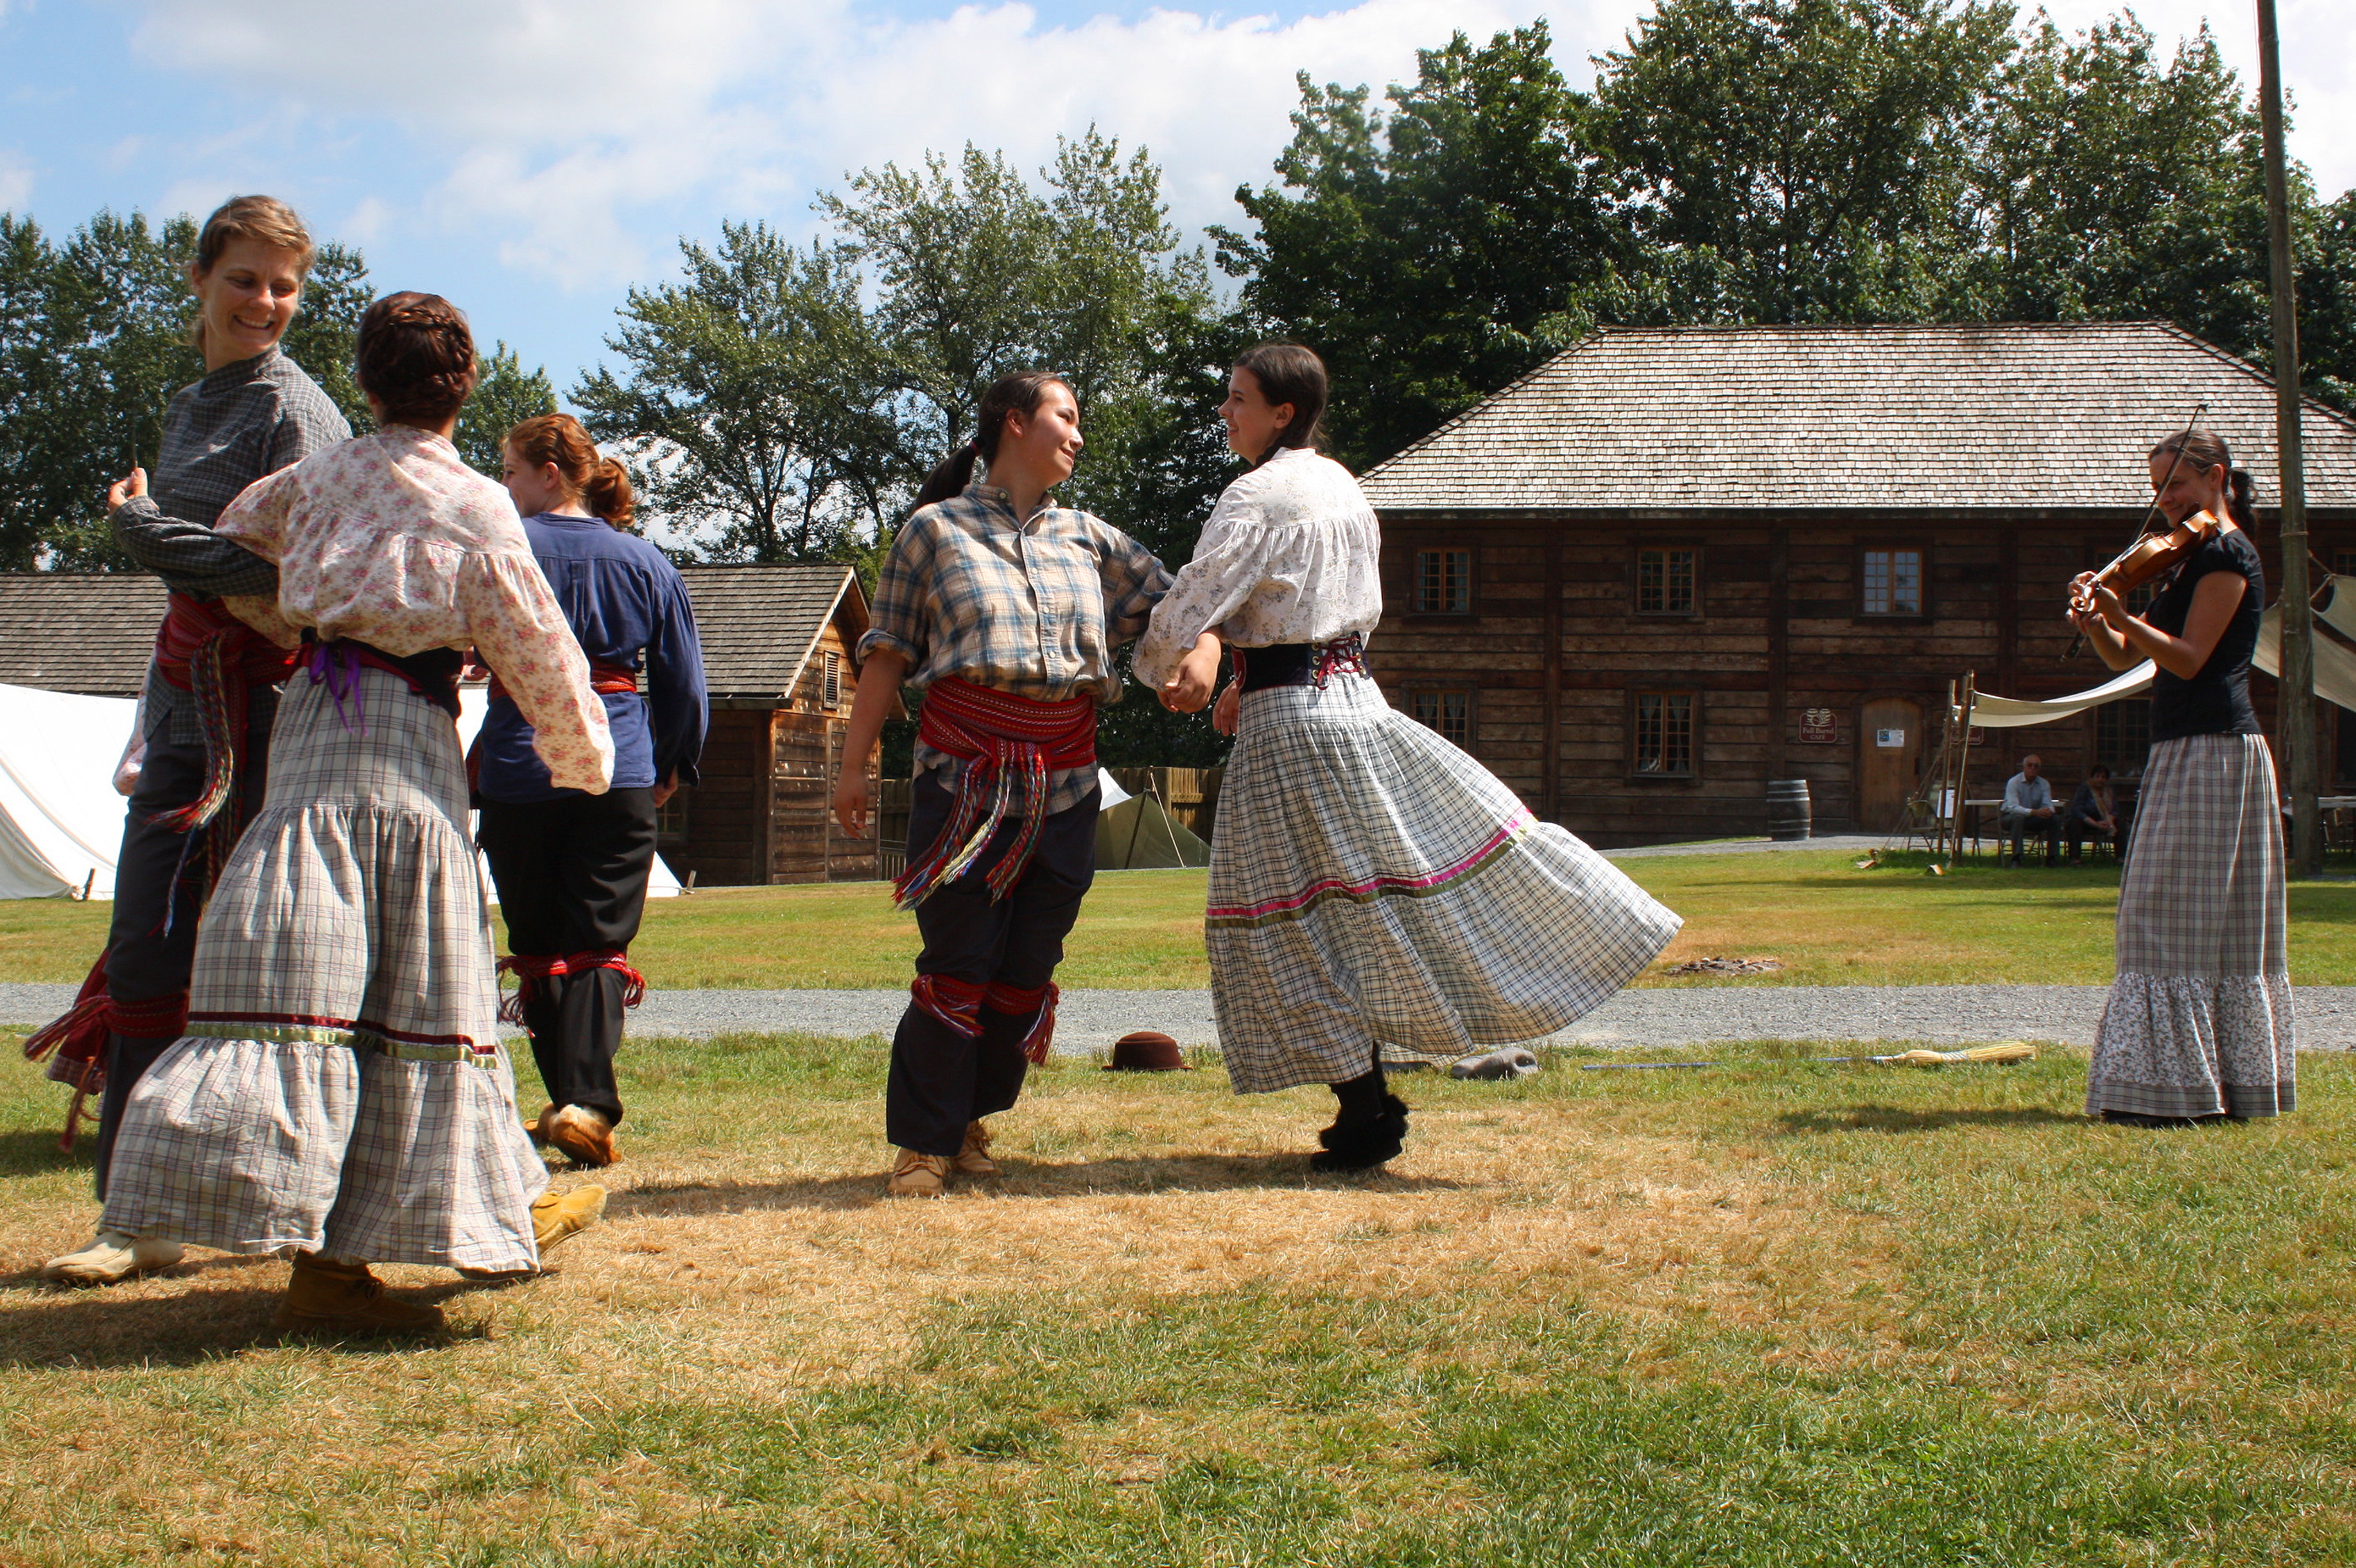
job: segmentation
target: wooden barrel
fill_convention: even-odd
[[[1770,780],[1767,785],[1768,836],[1774,840],[1805,840],[1812,837],[1812,810],[1807,780],[1803,779]]]

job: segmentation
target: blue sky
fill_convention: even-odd
[[[211,0],[0,1],[0,205],[62,232],[101,208],[202,212],[227,193],[264,189],[294,202],[318,233],[361,245],[379,287],[433,288],[466,307],[484,338],[502,337],[566,386],[596,358],[626,287],[669,274],[678,235],[712,236],[722,218],[762,218],[798,233],[811,229],[810,197],[853,169],[975,141],[1034,165],[1088,123],[1152,150],[1166,169],[1174,215],[1188,227],[1234,219],[1233,187],[1263,178],[1286,136],[1297,69],[1328,80],[1387,82],[1412,73],[1415,48],[1547,16],[1566,69],[1584,80],[1590,54],[1617,46],[1645,0],[1344,0],[1222,11],[1069,0],[1024,5],[854,0],[413,0],[407,5],[232,6]],[[2287,78],[2301,110],[2294,147],[2331,193],[2356,180],[2356,37],[2345,0],[2283,0]],[[2159,0],[2135,9],[2165,39],[2215,14],[2229,57],[2252,76],[2251,23],[2200,0]],[[2051,0],[2057,21],[2078,27],[2115,9],[2099,0]]]

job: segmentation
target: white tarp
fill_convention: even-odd
[[[2151,683],[2155,667],[2147,660],[2100,687],[2075,695],[2044,701],[2029,701],[1974,692],[1973,722],[1976,727],[2006,728],[2039,724],[2068,717],[2110,701],[2142,694]],[[2343,709],[2356,710],[2356,654],[2330,636],[2313,636],[2314,693]],[[2278,604],[2264,613],[2253,663],[2264,674],[2278,677],[2281,612]],[[2351,638],[2356,638],[2356,593],[2341,594],[2338,587],[2341,578],[2328,579],[2330,592],[2317,617]]]
[[[456,724],[462,751],[470,746],[486,716],[487,700],[486,688],[481,686],[464,686],[460,691],[461,711]],[[649,899],[677,897],[682,885],[659,855],[656,856],[649,876],[647,895]],[[487,861],[482,862],[482,873],[486,891],[492,902],[498,902],[497,886],[488,870]]]
[[[126,803],[111,781],[134,725],[135,701],[76,695],[0,683],[0,899],[79,895],[87,883],[91,898],[112,899]]]

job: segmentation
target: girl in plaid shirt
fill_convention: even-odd
[[[865,770],[884,720],[904,687],[924,691],[901,902],[915,908],[922,942],[910,1003],[895,1035],[886,1104],[886,1135],[898,1150],[886,1191],[896,1196],[937,1195],[951,1175],[995,1176],[984,1118],[1014,1104],[1029,1063],[1045,1059],[1058,995],[1051,977],[1093,874],[1098,796],[1094,738],[1098,708],[1120,697],[1112,651],[1139,634],[1172,579],[1151,551],[1092,515],[1054,504],[1051,489],[1069,477],[1083,445],[1076,399],[1062,378],[1040,371],[1001,377],[981,400],[978,435],[934,470],[887,558],[858,656],[862,667],[833,801],[846,832],[862,837],[868,808]],[[977,459],[988,465],[985,481],[971,480]]]

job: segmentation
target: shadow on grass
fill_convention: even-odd
[[[2085,1125],[2090,1121],[2084,1115],[2041,1108],[1918,1110],[1882,1105],[1861,1105],[1840,1110],[1784,1113],[1777,1118],[1784,1133],[1794,1135],[1861,1131],[1901,1133],[1932,1131],[1953,1127],[2024,1128],[2061,1124]]]
[[[135,1294],[126,1288],[48,1286],[30,1269],[0,1280],[0,1285],[24,1292],[0,1317],[0,1337],[9,1347],[0,1357],[0,1369],[48,1370],[195,1364],[254,1349],[295,1342],[349,1355],[390,1355],[437,1349],[486,1333],[480,1326],[459,1323],[439,1335],[328,1339],[279,1331],[272,1321],[284,1293],[284,1273],[268,1272],[280,1260],[262,1255],[196,1256],[148,1278],[189,1280],[250,1271],[262,1274],[257,1283],[228,1282],[167,1295]],[[454,1297],[509,1288],[526,1282],[452,1280],[397,1292],[404,1299],[447,1306]]]
[[[93,1104],[70,1154],[60,1148],[59,1129],[20,1130],[0,1133],[0,1175],[35,1175],[59,1169],[91,1167],[96,1146],[95,1107]]]
[[[1376,1174],[1330,1176],[1310,1172],[1302,1154],[1272,1155],[1141,1157],[1051,1164],[1014,1157],[1004,1159],[1005,1176],[996,1181],[962,1180],[950,1196],[1030,1198],[1267,1189],[1313,1189],[1344,1187],[1397,1192],[1462,1189],[1470,1184],[1442,1178]],[[606,1221],[769,1210],[862,1209],[884,1201],[883,1172],[770,1183],[704,1182],[647,1185],[612,1194],[605,1208]]]

